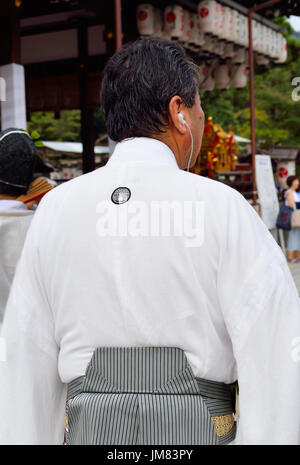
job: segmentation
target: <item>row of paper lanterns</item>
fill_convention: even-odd
[[[199,66],[199,84],[202,90],[208,91],[212,91],[216,87],[222,90],[226,90],[231,86],[240,89],[244,88],[247,84],[248,72],[247,65],[246,63],[240,64],[222,63],[218,60],[214,60],[209,63],[204,63]]]
[[[169,5],[163,11],[149,3],[140,4],[137,8],[137,27],[140,35],[161,37],[171,40],[178,40],[188,49],[195,52],[199,52],[203,57],[212,55],[238,63],[244,63],[247,58],[247,49],[249,45],[248,24],[248,17],[236,10],[226,6],[214,0],[203,0],[198,5],[198,13],[193,13],[178,5]],[[287,43],[284,35],[254,19],[252,24],[253,32],[253,47],[258,64],[265,64],[271,61],[278,63],[284,63],[287,58]]]

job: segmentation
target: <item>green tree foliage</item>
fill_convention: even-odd
[[[104,114],[101,108],[97,108],[99,109],[96,109],[94,114],[95,122],[94,126],[95,138],[98,138],[100,134],[101,135],[106,133],[106,127]]]
[[[55,118],[55,114],[50,112],[36,112],[31,114],[31,120],[28,124],[28,129],[30,132],[37,131],[40,135],[42,140],[65,141],[80,141],[80,129],[81,127],[80,110],[70,110],[68,111],[61,111],[58,119]]]
[[[288,60],[285,64],[265,67],[256,67],[255,74],[255,92],[256,114],[257,137],[262,149],[267,148],[279,143],[289,145],[300,145],[300,102],[293,101],[292,96],[293,89],[292,82],[294,77],[300,77],[300,41],[290,36],[294,32],[289,22],[284,17],[276,20],[288,40],[289,50]],[[230,89],[224,92],[217,89],[210,93],[202,92],[202,103],[206,116],[213,116],[214,120],[227,128],[230,124],[240,136],[250,138],[250,130],[249,85],[243,90]]]
[[[256,118],[256,134],[257,138],[260,142],[261,148],[268,148],[276,144],[282,143],[288,140],[289,136],[289,131],[286,129],[281,129],[275,125],[273,121],[270,119],[269,114],[265,110],[256,108],[255,114]],[[236,118],[239,122],[238,129],[239,135],[246,138],[250,138],[251,134],[249,122],[250,118],[250,112],[249,108],[237,112]]]
[[[206,117],[211,116],[213,117],[215,122],[226,128],[232,124],[236,129],[237,124],[236,113],[238,109],[245,108],[249,103],[249,95],[246,89],[239,90],[232,87],[227,90],[223,91],[219,89],[216,89],[212,92],[204,92],[200,91],[202,104]]]
[[[40,135],[42,140],[67,141],[72,141],[76,142],[81,140],[81,119],[80,110],[66,110],[59,113],[59,118],[55,119],[55,114],[50,112],[40,112],[32,113],[31,120],[28,124],[28,130],[31,132],[36,132]],[[102,111],[100,108],[95,110],[95,116],[94,135],[96,141],[100,134],[105,134],[106,130],[105,123],[105,119]]]

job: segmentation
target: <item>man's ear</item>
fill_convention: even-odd
[[[173,96],[169,103],[169,115],[170,121],[176,129],[181,135],[185,134],[187,129],[185,124],[183,124],[179,119],[177,114],[182,113],[183,106],[182,99],[178,96]],[[184,118],[184,113],[183,116]]]

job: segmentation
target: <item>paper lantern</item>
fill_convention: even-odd
[[[280,55],[280,36],[281,34],[277,32],[275,32],[275,53],[274,51],[275,57],[275,62],[279,59]]]
[[[228,7],[225,7],[226,11],[227,18],[226,21],[228,22],[227,26],[228,42],[232,42],[233,32],[233,25],[234,27],[233,20],[233,12],[234,10]]]
[[[191,40],[191,31],[192,17],[192,13],[186,10],[184,10],[184,28],[183,33],[180,39],[184,44],[189,45]]]
[[[234,44],[233,43],[229,43],[225,45],[224,56],[224,58],[233,58],[235,54],[234,48]]]
[[[224,19],[225,21],[224,12],[224,6],[217,2],[215,2],[215,30],[214,34],[220,39],[222,36],[224,25]]]
[[[211,42],[210,51],[212,55],[217,55],[217,57],[220,53],[219,46],[220,43],[216,37],[212,37],[211,40]]]
[[[266,41],[267,43],[266,47],[267,51],[266,53],[268,57],[271,57],[272,45],[272,29],[270,27],[266,27]]]
[[[191,32],[190,37],[190,45],[193,47],[197,47],[198,45],[198,15],[195,13],[191,13],[190,22],[190,28]]]
[[[268,55],[268,46],[269,48],[268,41],[268,30],[267,26],[263,25],[262,26],[262,51],[263,55]]]
[[[234,43],[242,46],[243,45],[242,36],[242,16],[237,10],[233,10],[233,33],[232,40]]]
[[[235,53],[232,59],[232,62],[236,64],[240,64],[245,63],[246,59],[246,49],[241,47],[239,47],[235,49]]]
[[[202,47],[203,50],[210,53],[213,53],[214,42],[213,37],[209,35],[205,35],[205,39],[204,43]]]
[[[272,51],[272,29],[270,27],[266,27],[266,34],[265,32],[266,38],[266,55],[269,57],[271,57]]]
[[[198,5],[198,13],[199,15],[201,28],[205,34],[216,35],[217,31],[216,25],[218,24],[216,4],[215,0],[203,0]]]
[[[166,7],[164,13],[164,30],[167,35],[171,38],[181,38],[184,32],[184,11],[182,7],[178,5],[172,5]]]
[[[217,87],[222,90],[228,89],[230,85],[231,77],[231,72],[230,67],[226,64],[222,64],[217,67],[215,74],[215,82]]]
[[[212,55],[216,55],[219,56],[220,54],[220,42],[216,37],[212,37],[211,40],[211,50],[210,50]]]
[[[252,20],[252,33],[253,49],[255,52],[259,52],[259,24],[256,20]]]
[[[235,10],[233,10],[233,25],[232,38],[232,42],[235,44],[237,44],[239,32],[239,12]]]
[[[204,45],[205,41],[205,36],[204,32],[201,27],[199,15],[198,17],[197,13],[195,18],[196,24],[196,45],[200,47],[201,47]]]
[[[140,35],[145,35],[149,36],[153,35],[154,31],[154,14],[155,10],[153,5],[146,3],[148,4],[141,4],[137,6],[137,25],[138,31]]]
[[[271,33],[271,40],[270,55],[273,60],[275,60],[279,57],[277,57],[276,48],[276,31],[272,29],[270,29]]]
[[[277,63],[279,59],[280,60],[282,53],[282,34],[278,32],[276,35],[277,39],[276,40],[276,53],[277,57],[276,61]]]
[[[248,22],[248,18],[244,15],[242,13],[241,18],[241,38],[242,46],[246,48],[250,47],[249,46],[249,37]]]
[[[270,59],[267,56],[263,55],[257,55],[256,58],[256,63],[259,65],[268,65],[270,63]]]
[[[206,79],[201,85],[201,89],[207,91],[213,91],[215,87],[215,75],[214,66],[211,66],[209,70],[208,71],[208,75]]]
[[[258,38],[259,42],[258,47],[258,53],[263,54],[264,54],[265,47],[264,46],[264,35],[263,24],[259,23],[258,23]]]
[[[259,22],[255,20],[252,20],[252,32],[253,48],[254,52],[262,54],[264,50],[263,39],[264,41],[263,32],[263,25]]]
[[[221,57],[223,58],[225,53],[225,48],[226,44],[225,41],[222,41],[218,40],[217,43],[217,50],[216,54]]]
[[[207,65],[204,63],[200,65],[199,68],[198,75],[199,73],[199,85],[200,85],[206,80],[208,75],[209,69],[208,65]]]
[[[230,42],[232,38],[232,33],[233,19],[232,10],[231,8],[222,6],[222,21],[223,25],[221,33],[219,37],[222,40]]]
[[[231,83],[234,87],[239,89],[244,88],[247,84],[247,74],[248,76],[247,69],[247,64],[242,64],[240,65],[234,65],[232,69],[232,79]]]
[[[282,34],[279,34],[278,41],[278,45],[279,57],[276,61],[276,63],[285,63],[287,59],[288,55],[288,47],[286,39]]]

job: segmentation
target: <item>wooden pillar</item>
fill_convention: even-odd
[[[95,170],[94,138],[94,109],[88,107],[88,71],[87,67],[88,49],[88,45],[87,26],[83,24],[78,27],[78,35],[79,63],[79,85],[80,99],[81,121],[81,137],[83,148],[82,156],[83,162],[83,172],[86,173]]]
[[[0,66],[12,63],[20,64],[21,62],[20,26],[20,10],[21,2],[16,0],[1,0],[0,5]]]
[[[255,157],[257,152],[256,151],[256,132],[255,109],[255,102],[254,79],[254,65],[253,42],[253,31],[252,27],[253,25],[252,21],[253,13],[253,9],[250,9],[248,13],[249,42],[249,67],[250,81],[249,85],[250,97],[250,108],[251,130],[251,143],[252,165],[252,181],[253,201],[253,205],[256,206],[257,202],[256,172],[256,161]]]
[[[252,164],[253,191],[253,205],[256,206],[257,204],[257,197],[256,174],[256,162],[255,158],[256,154],[256,129],[255,106],[255,97],[254,74],[254,63],[253,40],[252,19],[254,13],[272,6],[280,2],[280,0],[272,0],[257,6],[256,6],[248,10],[249,41],[249,59],[250,81],[250,106],[251,128],[251,142]]]
[[[121,0],[116,0],[114,1],[115,9],[115,27],[116,47],[116,51],[117,51],[121,48],[122,44],[122,9]]]

